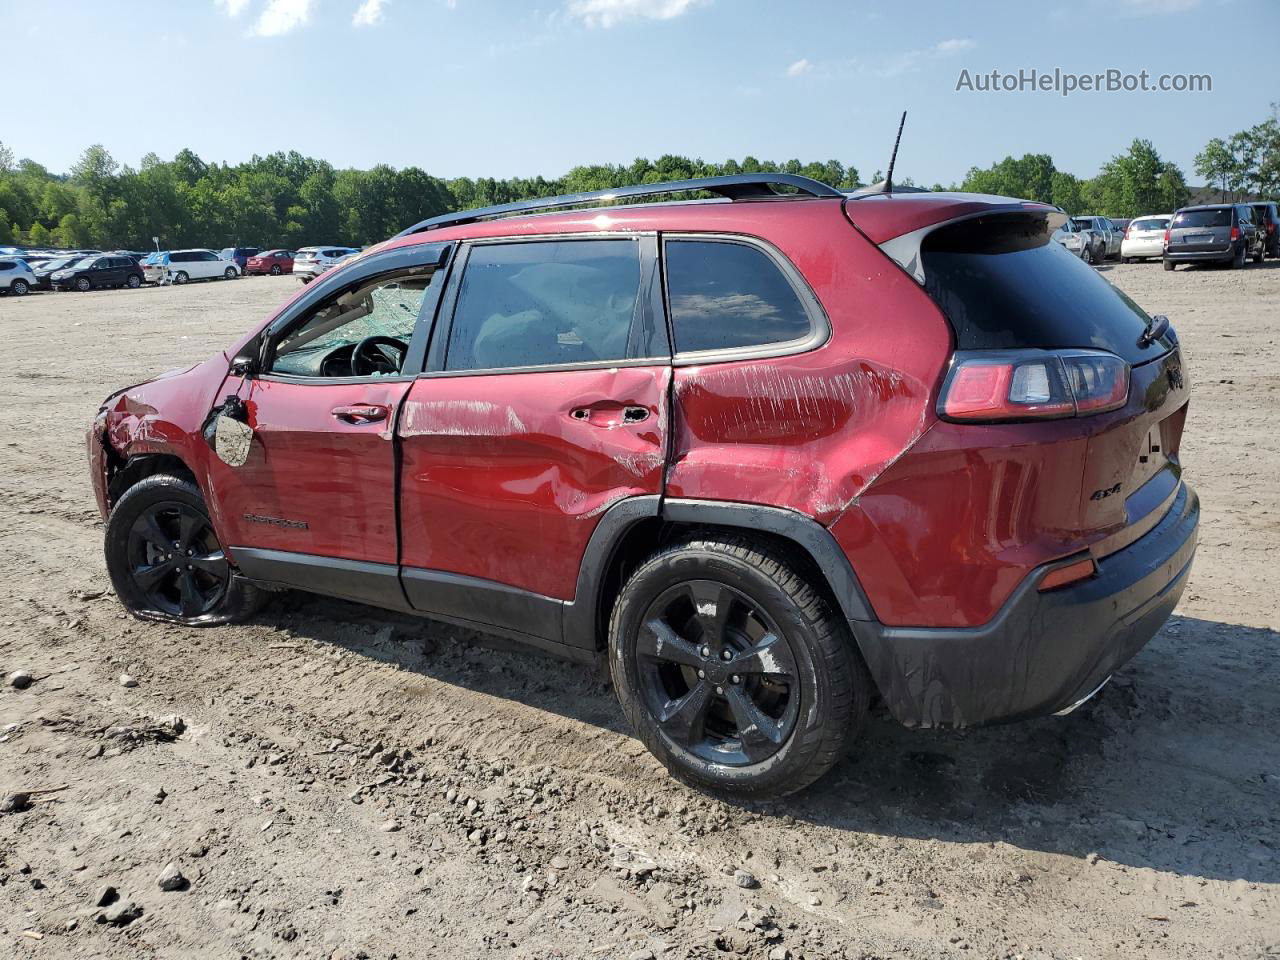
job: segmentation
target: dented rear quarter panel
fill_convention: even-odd
[[[951,334],[944,318],[920,288],[851,226],[837,206],[812,204],[782,221],[758,224],[752,234],[772,244],[800,270],[828,316],[832,333],[827,343],[809,353],[675,368],[674,456],[666,492],[675,497],[744,501],[796,510],[829,525],[897,457],[920,437],[933,420],[936,392],[951,349]]]

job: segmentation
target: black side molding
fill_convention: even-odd
[[[875,619],[866,596],[847,557],[831,533],[815,520],[798,512],[782,508],[733,502],[667,498],[663,502],[662,516],[668,522],[717,525],[771,533],[793,541],[807,552],[825,575],[846,618],[850,620],[871,621]]]
[[[230,551],[242,576],[252,581],[335,597],[400,611],[410,611],[410,606],[400,585],[398,565],[365,562],[293,552],[233,546]]]

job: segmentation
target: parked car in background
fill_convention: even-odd
[[[339,261],[359,251],[355,248],[335,246],[312,246],[302,248],[296,253],[293,263],[293,272],[303,283],[307,283],[335,265]]]
[[[125,256],[137,263],[139,263],[149,255],[149,252],[141,251],[115,250],[117,251],[110,251],[110,255]]]
[[[1121,245],[1121,256],[1123,261],[1127,263],[1142,259],[1162,257],[1165,232],[1171,218],[1169,214],[1143,216],[1129,221],[1125,229]]]
[[[1254,217],[1257,227],[1264,233],[1264,254],[1273,258],[1280,258],[1280,207],[1275,201],[1265,202],[1251,203],[1254,213]]]
[[[120,287],[139,288],[144,282],[143,272],[130,258],[121,256],[101,256],[84,258],[65,268],[51,273],[50,280],[54,290],[73,290],[84,292],[94,289]]]
[[[1051,238],[1077,257],[1084,258],[1089,234],[1077,227],[1072,219],[1067,216],[1062,224],[1052,233]]]
[[[1119,218],[1108,218],[1115,232],[1123,236],[1129,224],[1132,222],[1131,219]]]
[[[1168,318],[1152,315],[1048,240],[1064,213],[1043,204],[938,192],[855,198],[799,175],[752,174],[622,188],[451,214],[425,221],[320,279],[195,368],[116,391],[99,406],[88,447],[109,575],[121,604],[140,618],[207,626],[251,617],[269,588],[302,589],[488,629],[611,668],[613,687],[638,737],[677,776],[702,788],[760,799],[802,790],[843,757],[875,701],[907,727],[966,726],[1065,713],[1089,699],[1155,635],[1177,604],[1190,574],[1200,510],[1178,459],[1191,382]],[[571,203],[718,193],[722,204],[644,203],[564,212]]]
[[[245,268],[245,274],[268,274],[276,276],[293,272],[295,252],[287,250],[278,249],[264,252],[248,258]]]
[[[1097,216],[1073,217],[1073,222],[1079,227],[1090,232],[1091,237],[1084,259],[1090,263],[1100,263],[1107,259],[1120,256],[1120,234],[1116,232],[1108,218]]]
[[[1258,229],[1253,220],[1253,209],[1248,203],[1199,205],[1180,209],[1172,217],[1164,240],[1163,261],[1165,271],[1173,271],[1179,263],[1223,263],[1232,268],[1244,267],[1247,257],[1262,263],[1264,233]]]
[[[21,296],[26,294],[36,287],[37,281],[30,267],[23,260],[16,258],[0,259],[0,292]]]
[[[50,279],[53,273],[70,267],[84,258],[80,256],[67,256],[45,261],[38,267],[33,270],[36,280],[36,288],[40,290],[52,290],[52,283]]]
[[[139,265],[143,272],[146,283],[158,284],[166,278],[169,262],[169,251],[160,251],[148,255]]]
[[[201,248],[175,251],[169,252],[168,278],[170,282],[180,285],[192,280],[219,279],[233,280],[241,275],[241,270],[235,263],[221,258],[211,250]]]
[[[231,248],[225,248],[219,252],[219,257],[224,260],[228,260],[235,263],[242,275],[245,271],[248,259],[259,253],[259,248],[253,247],[233,247]]]

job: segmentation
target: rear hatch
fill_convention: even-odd
[[[1177,455],[1189,393],[1175,334],[1091,268],[1048,238],[1062,215],[1046,210],[979,216],[935,228],[920,240],[917,277],[951,323],[957,352],[953,367],[965,357],[1012,358],[1015,364],[1045,354],[1062,357],[1069,381],[1066,410],[1051,411],[1051,402],[1029,403],[1024,415],[993,417],[993,421],[1046,419],[1044,435],[1070,442],[1086,437],[1085,457],[1080,462],[1080,489],[1073,529],[1056,532],[1089,536],[1099,556],[1121,547],[1154,524],[1172,501],[1180,479]],[[1109,354],[1128,364],[1128,390],[1091,407],[1079,399],[1088,394],[1094,369],[1087,360]],[[1070,399],[1073,389],[1077,399],[1074,411]],[[1121,367],[1111,359],[1111,371]]]
[[[1178,211],[1170,223],[1168,249],[1170,253],[1204,253],[1227,252],[1232,242],[1232,211],[1228,208],[1210,208]]]

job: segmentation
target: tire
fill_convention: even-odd
[[[1228,269],[1238,269],[1244,267],[1246,259],[1246,251],[1245,247],[1242,243],[1236,251],[1233,257],[1227,263]]]
[[[279,276],[283,273],[281,266],[278,264],[273,264],[270,269],[270,275],[275,276]]]
[[[1263,246],[1259,245],[1257,252],[1252,256],[1252,262],[1256,264],[1260,264],[1264,262],[1265,251]]]
[[[801,558],[773,544],[729,535],[691,538],[663,548],[634,571],[621,590],[609,623],[610,672],[622,709],[638,736],[674,777],[699,788],[740,798],[763,799],[798,792],[822,776],[843,754],[865,719],[873,686],[842,617],[800,571],[806,567]]]
[[[172,283],[180,285],[189,282],[189,276],[186,271],[179,271],[173,276]]]
[[[105,553],[108,572],[118,597],[129,612],[140,618],[200,626],[236,622],[251,616],[261,605],[267,594],[235,575],[216,538],[201,492],[192,481],[172,475],[158,474],[146,478],[129,488],[112,510],[106,526]],[[186,564],[183,553],[194,562]]]
[[[10,286],[10,292],[16,296],[25,296],[29,291],[29,285],[24,279],[15,279]]]
[[[1176,265],[1174,262],[1164,258],[1163,263],[1163,267],[1166,272],[1171,272],[1175,269]]]
[[[136,275],[130,275],[125,283],[129,289],[137,289],[141,287],[142,283],[141,279]]]
[[[1123,264],[1131,264],[1135,262],[1135,258],[1129,257],[1121,257]]]
[[[228,267],[223,274],[225,280],[233,280],[237,278],[239,272],[233,267]]]
[[[1084,250],[1083,259],[1086,264],[1093,265],[1096,263],[1096,258],[1092,246],[1086,246]]]
[[[91,289],[92,285],[88,278],[84,277],[81,277],[76,279],[74,286],[77,291],[82,292],[87,292]]]

